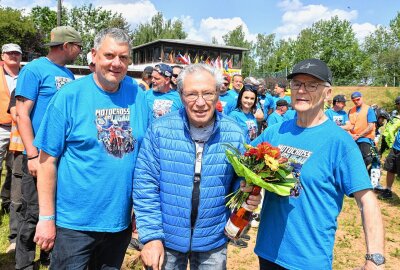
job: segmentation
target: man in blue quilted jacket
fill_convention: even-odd
[[[223,82],[222,74],[218,70],[203,64],[194,64],[186,67],[179,75],[177,85],[184,108],[156,120],[148,130],[139,152],[134,177],[133,199],[140,241],[145,244],[141,254],[145,266],[155,269],[186,269],[189,260],[191,269],[226,269],[226,249],[227,239],[224,235],[224,228],[230,213],[225,204],[225,197],[240,186],[245,191],[251,191],[251,187],[244,187],[244,183],[240,183],[225,156],[225,144],[229,143],[242,150],[245,139],[239,126],[232,120],[216,111],[220,87]],[[250,196],[247,202],[254,210],[260,202],[261,196]]]

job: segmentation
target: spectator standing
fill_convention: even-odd
[[[135,81],[126,75],[130,60],[131,48],[129,35],[123,30],[115,28],[101,30],[96,36],[92,51],[95,68],[94,73],[67,85],[55,95],[49,105],[34,143],[41,150],[39,158],[38,185],[40,212],[35,238],[36,243],[44,250],[52,250],[50,269],[86,269],[90,261],[93,269],[120,269],[126,250],[131,238],[132,185],[133,173],[140,142],[148,123],[148,114],[144,99],[144,94]]]
[[[228,93],[232,95],[237,101],[239,93],[242,89],[243,87],[243,76],[239,74],[234,74],[232,78],[232,88]]]
[[[282,156],[288,159],[293,169],[292,175],[300,181],[300,193],[297,198],[280,196],[269,192],[265,193],[255,251],[259,257],[261,269],[332,269],[333,249],[338,216],[342,207],[344,195],[354,196],[361,212],[367,248],[366,260],[363,269],[380,269],[385,260],[383,255],[384,249],[384,229],[379,207],[371,185],[368,174],[357,146],[348,134],[327,118],[323,110],[324,99],[331,94],[332,73],[324,61],[316,59],[306,59],[296,64],[289,76],[294,108],[297,112],[297,118],[270,127],[250,144],[255,145],[265,141],[280,148]]]
[[[355,106],[350,109],[348,114],[351,126],[349,131],[354,140],[357,144],[362,154],[365,165],[368,166],[372,163],[372,154],[371,147],[375,147],[374,141],[375,137],[375,122],[377,121],[376,116],[374,110],[363,102],[362,94],[359,92],[352,92],[351,98]]]
[[[150,89],[152,85],[152,79],[153,67],[151,66],[147,66],[144,70],[142,74],[141,79],[138,80],[138,84],[140,88],[144,91],[146,91]]]
[[[177,110],[182,107],[182,103],[178,93],[171,89],[172,68],[168,65],[164,64],[160,64],[155,66],[152,75],[153,79],[152,80],[153,88],[146,92],[146,102],[150,111],[151,111],[153,116],[152,119],[156,119],[164,115]]]
[[[274,112],[269,115],[267,120],[268,126],[275,125],[273,124],[280,123],[286,120],[284,116],[287,111],[288,111],[288,107],[289,105],[287,101],[283,99],[276,101],[276,108]]]
[[[344,95],[336,95],[333,99],[333,107],[326,110],[325,113],[328,118],[333,121],[339,126],[343,129],[347,131],[351,129],[351,127],[348,115],[344,110],[344,108],[346,105],[346,99]]]
[[[172,90],[176,90],[177,88],[177,78],[182,70],[183,69],[182,66],[177,65],[173,65],[175,66],[172,66],[172,71],[171,84],[171,88]]]
[[[230,76],[224,73],[223,77],[224,79],[223,83],[220,88],[219,94],[219,98],[223,111],[224,114],[227,115],[235,109],[236,105],[236,100],[233,96],[229,94]]]
[[[16,269],[33,269],[33,264],[35,256],[35,243],[33,242],[39,211],[37,195],[36,179],[37,175],[38,159],[40,149],[33,145],[33,141],[41,123],[44,114],[51,99],[54,95],[61,87],[74,79],[73,73],[64,66],[72,63],[82,51],[82,40],[80,35],[74,28],[67,26],[61,26],[52,29],[50,43],[44,44],[50,47],[48,55],[28,63],[21,71],[18,79],[16,91],[16,103],[18,128],[25,148],[23,159],[22,196],[22,207],[21,211],[22,219],[18,230],[16,250]],[[48,265],[48,256],[41,252],[41,262]]]
[[[225,157],[225,142],[243,150],[244,137],[240,128],[229,118],[215,110],[220,88],[223,81],[221,72],[203,63],[186,66],[178,78],[178,90],[185,108],[165,116],[154,122],[147,132],[140,150],[135,170],[133,195],[140,241],[145,244],[141,254],[144,265],[159,270],[165,261],[164,269],[186,269],[189,260],[191,269],[226,269],[226,245],[227,239],[224,235],[224,227],[231,213],[225,205],[225,197],[240,186],[232,167]],[[260,196],[250,196],[248,202],[253,210],[260,201]]]

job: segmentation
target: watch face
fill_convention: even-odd
[[[380,254],[372,254],[371,257],[372,257],[372,261],[377,265],[379,265],[384,264],[385,260],[385,258]]]

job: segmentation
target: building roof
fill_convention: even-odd
[[[147,43],[146,43],[132,48],[135,50],[150,45],[158,43],[171,43],[188,45],[199,46],[216,48],[221,49],[230,49],[243,51],[247,51],[250,49],[239,47],[230,46],[215,44],[199,41],[184,39],[160,39]]]

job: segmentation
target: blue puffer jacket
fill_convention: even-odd
[[[195,160],[195,145],[189,133],[189,126],[185,109],[181,109],[156,120],[148,130],[146,136],[143,140],[137,160],[134,177],[133,200],[140,240],[144,243],[157,239],[162,240],[166,247],[181,252],[195,251],[200,252],[209,251],[225,244],[227,240],[224,234],[224,228],[230,213],[225,206],[226,196],[239,187],[239,182],[235,175],[233,168],[229,163],[225,155],[225,147],[222,143],[229,143],[242,150],[245,139],[239,126],[230,118],[217,113],[213,133],[205,145],[203,154],[200,187],[200,199],[197,218],[193,230],[191,228],[191,210]]]

